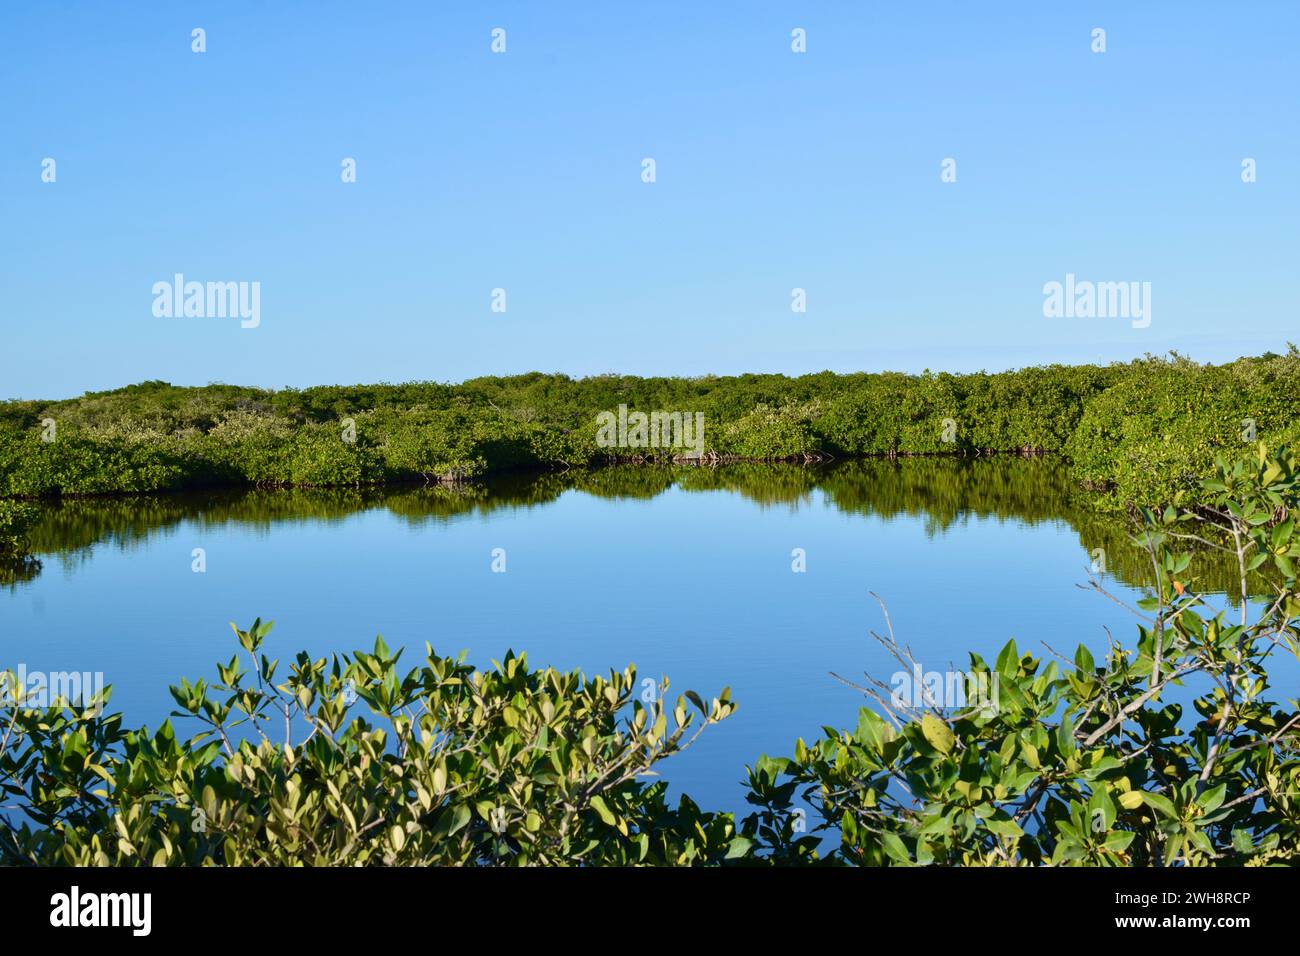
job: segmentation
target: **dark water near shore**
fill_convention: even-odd
[[[928,670],[965,669],[968,650],[990,657],[1012,636],[1023,649],[1105,647],[1105,626],[1129,642],[1134,618],[1097,594],[1082,590],[1096,548],[1106,549],[1105,583],[1120,597],[1134,597],[1144,558],[1126,544],[1123,524],[1091,515],[1055,459],[1003,458],[979,461],[929,459],[838,463],[828,466],[629,467],[500,481],[476,488],[248,492],[70,501],[48,506],[33,539],[44,566],[33,579],[0,591],[0,667],[103,673],[130,725],[159,723],[173,707],[166,687],[181,677],[211,677],[236,648],[227,621],[276,620],[268,653],[285,659],[301,648],[317,656],[369,646],[377,632],[415,664],[427,640],[442,654],[467,649],[471,661],[484,666],[510,649],[526,650],[534,663],[598,672],[635,662],[640,672],[710,696],[730,684],[740,711],[666,766],[671,782],[706,806],[742,810],[743,767],[762,753],[789,754],[796,737],[819,737],[822,725],[853,726],[863,700],[828,674],[889,676],[900,668],[868,635],[883,624],[870,590],[886,600],[898,635]],[[792,572],[793,549],[804,549],[806,573]],[[505,550],[506,573],[492,572],[493,550]],[[191,570],[196,548],[205,551],[206,573]]]

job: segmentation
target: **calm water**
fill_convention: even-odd
[[[1133,619],[1110,602],[1082,590],[1093,548],[1107,547],[1110,586],[1120,595],[1135,593],[1124,580],[1142,566],[1124,547],[1124,529],[1085,516],[1060,465],[1052,460],[969,461],[852,462],[821,468],[739,466],[714,470],[631,468],[503,482],[465,493],[441,490],[260,492],[70,502],[50,507],[36,536],[44,567],[35,578],[0,591],[0,667],[103,673],[130,725],[159,723],[173,707],[166,686],[181,677],[215,676],[213,661],[228,660],[237,646],[226,622],[275,619],[269,651],[285,660],[304,647],[315,655],[369,646],[377,632],[416,663],[426,640],[444,654],[465,649],[482,666],[511,649],[526,650],[534,662],[593,673],[635,662],[643,676],[667,675],[676,691],[692,688],[707,696],[730,684],[741,709],[666,768],[672,783],[708,806],[741,810],[743,767],[761,753],[789,754],[796,737],[815,738],[823,725],[853,726],[863,699],[828,675],[871,672],[887,680],[898,669],[867,633],[883,627],[871,590],[887,601],[898,634],[929,671],[966,666],[968,649],[991,657],[1009,637],[1039,654],[1042,640],[1067,653],[1079,642],[1104,647],[1103,625],[1130,637]],[[492,551],[505,549],[507,572],[492,573]],[[196,547],[206,550],[206,574],[190,569]],[[791,571],[795,548],[806,552],[806,573]]]

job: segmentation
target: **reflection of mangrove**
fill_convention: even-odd
[[[19,584],[25,583],[34,579],[40,572],[42,565],[39,559],[27,554],[22,555],[0,554],[0,587],[12,588]]]
[[[189,520],[204,528],[228,524],[264,528],[287,522],[337,522],[362,511],[384,509],[412,524],[447,521],[462,515],[545,505],[571,489],[602,498],[651,499],[674,486],[688,492],[731,491],[762,506],[807,504],[818,489],[841,512],[892,519],[903,515],[923,520],[926,533],[933,536],[973,517],[1017,521],[1029,525],[1058,521],[1072,527],[1088,555],[1080,558],[1080,581],[1094,549],[1103,549],[1106,572],[1131,585],[1147,584],[1152,574],[1149,555],[1132,541],[1132,528],[1122,517],[1095,512],[1081,497],[1060,459],[995,457],[980,459],[935,458],[906,460],[870,459],[809,466],[774,464],[624,466],[504,477],[477,484],[203,493],[58,500],[43,505],[40,519],[30,531],[31,550],[76,563],[97,542],[130,549],[155,533]],[[1218,555],[1201,554],[1194,563],[1201,591],[1232,590],[1234,567]],[[0,576],[0,582],[28,581],[40,570],[38,564]]]
[[[617,466],[599,469],[567,472],[571,486],[591,495],[606,498],[625,498],[648,499],[656,497],[673,486],[676,474],[685,469],[666,464],[647,466]]]
[[[827,494],[841,511],[890,517],[905,515],[925,519],[928,534],[943,531],[956,522],[971,516],[1018,520],[1033,523],[1062,518],[1071,512],[1071,485],[1065,465],[1057,458],[1025,459],[1000,457],[977,460],[933,458],[922,461],[870,460],[851,462],[836,470],[822,483]]]
[[[28,503],[0,499],[0,586],[12,587],[16,584],[30,581],[40,572],[41,563],[31,554],[32,548],[28,537],[32,526],[40,519],[40,512],[36,507]]]
[[[736,493],[761,506],[784,504],[794,505],[807,500],[814,489],[843,466],[818,466],[808,467],[792,464],[778,464],[768,465],[744,463],[725,468],[713,469],[694,467],[677,469],[678,483],[686,491],[707,491],[724,490]]]
[[[266,528],[287,521],[337,521],[379,503],[382,496],[372,489],[325,489],[312,491],[292,490],[168,494],[86,499],[58,499],[42,505],[43,519],[30,531],[31,550],[40,553],[62,553],[79,550],[103,542],[127,549],[159,530],[190,520],[204,526],[234,523]]]

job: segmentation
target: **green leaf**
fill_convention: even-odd
[[[986,827],[992,832],[1000,836],[1017,839],[1023,835],[1023,829],[1008,816],[1003,815],[999,818],[990,818],[984,821]]]
[[[465,804],[458,804],[451,810],[451,822],[448,832],[448,836],[453,835],[466,826],[470,821],[472,814],[470,807]]]
[[[615,826],[617,821],[615,816],[608,807],[603,797],[598,794],[590,798],[590,806],[595,809],[603,822],[610,826]]]
[[[921,721],[922,733],[931,746],[945,755],[951,753],[955,745],[955,736],[946,722],[931,714],[925,714]]]
[[[883,832],[882,837],[883,846],[887,855],[894,860],[904,865],[911,865],[913,861],[903,841],[895,834],[891,832]]]
[[[734,859],[747,856],[750,852],[753,846],[753,841],[743,836],[736,835],[731,842],[726,855],[726,859]]]
[[[1225,782],[1211,789],[1207,790],[1197,797],[1196,802],[1207,815],[1217,809],[1224,802],[1227,786]]]
[[[1145,791],[1140,791],[1142,801],[1161,815],[1173,819],[1177,819],[1178,815],[1174,805],[1168,798],[1162,795]]]
[[[1136,836],[1136,832],[1120,830],[1109,833],[1103,842],[1104,848],[1114,852],[1121,852],[1126,850]]]
[[[1016,675],[1019,663],[1019,653],[1013,638],[1001,650],[996,660],[996,668],[1003,678],[1009,680]]]
[[[1132,790],[1122,793],[1119,797],[1119,803],[1124,809],[1131,810],[1135,810],[1144,804],[1143,791],[1137,790]]]

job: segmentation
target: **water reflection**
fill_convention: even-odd
[[[919,520],[931,538],[973,517],[1025,523],[1065,522],[1077,533],[1081,546],[1104,564],[1104,572],[1129,585],[1146,585],[1151,573],[1149,555],[1132,541],[1133,526],[1113,515],[1097,515],[1059,458],[996,457],[987,459],[922,458],[893,461],[874,459],[816,465],[742,464],[713,467],[676,465],[615,467],[497,478],[482,484],[459,486],[230,491],[66,500],[43,504],[42,518],[30,535],[33,551],[72,569],[98,544],[129,550],[159,531],[189,520],[204,526],[228,524],[261,527],[297,522],[339,522],[359,512],[382,508],[414,524],[452,520],[461,516],[544,506],[570,491],[604,498],[651,499],[675,487],[694,493],[726,490],[764,507],[810,507],[818,489],[830,505],[846,514]],[[1201,590],[1234,592],[1233,565],[1216,554],[1203,554],[1198,562]],[[41,570],[40,561],[30,561],[0,577],[11,589],[33,580]]]

